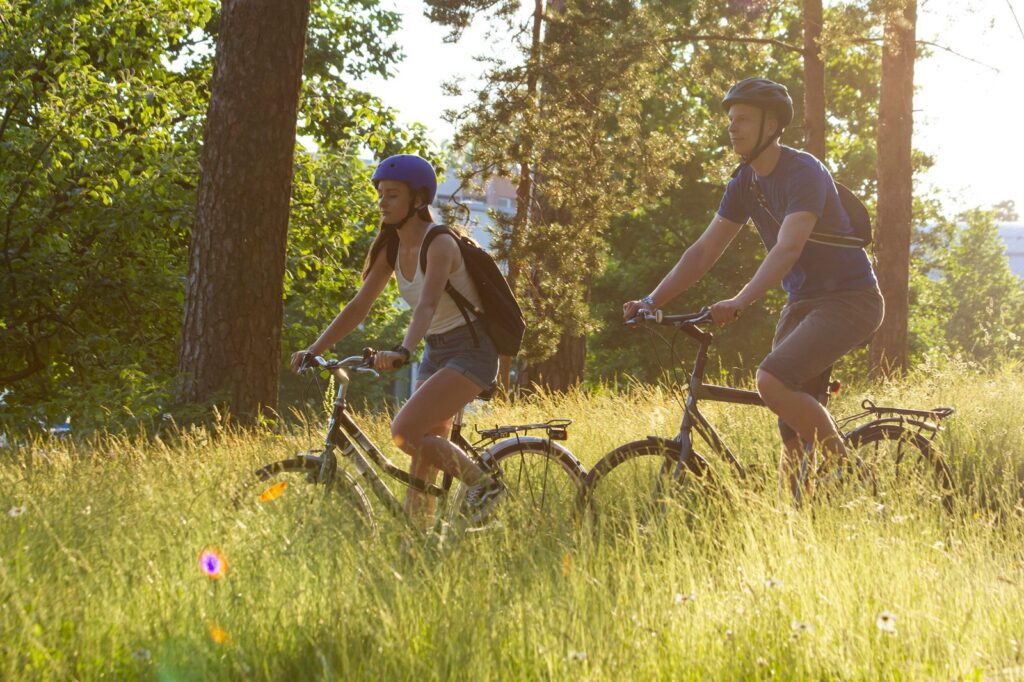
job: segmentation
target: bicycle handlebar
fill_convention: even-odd
[[[706,307],[695,313],[680,314],[674,315],[667,315],[660,309],[652,311],[640,310],[636,316],[624,323],[628,325],[637,325],[646,322],[651,322],[679,327],[688,325],[691,326],[704,323],[711,320],[711,315],[710,308]]]
[[[329,370],[353,368],[359,373],[369,374],[378,379],[380,374],[372,366],[373,358],[376,352],[368,347],[361,356],[352,356],[339,360],[328,360],[318,355],[306,355],[300,368],[299,372],[315,369],[322,369]]]

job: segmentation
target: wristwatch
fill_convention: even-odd
[[[654,304],[653,295],[649,294],[638,301],[642,304],[644,304],[653,308]]]
[[[410,350],[400,344],[391,349],[391,352],[399,354],[403,357],[402,364],[407,364],[410,362],[411,354]]]

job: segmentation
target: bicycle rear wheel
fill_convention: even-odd
[[[576,509],[582,520],[602,535],[625,539],[648,533],[674,516],[689,518],[707,502],[713,486],[713,478],[707,461],[696,452],[691,452],[685,461],[680,463],[680,443],[663,439],[650,438],[620,446],[601,459],[589,473],[577,498]]]
[[[362,488],[350,473],[341,468],[337,468],[329,484],[318,482],[322,461],[320,456],[300,456],[272,463],[257,469],[239,486],[233,497],[234,506],[240,515],[261,515],[268,527],[292,537],[305,532],[333,537],[358,537],[376,529],[372,506]]]
[[[536,535],[567,528],[571,525],[573,504],[587,474],[570,450],[549,439],[529,436],[509,439],[491,446],[481,455],[486,470],[502,482],[508,493],[481,524],[485,526],[500,525],[510,528],[523,528]],[[457,512],[462,509],[467,489],[461,482],[453,495],[452,508]]]
[[[947,511],[952,511],[954,487],[949,468],[930,440],[914,429],[898,423],[876,422],[861,427],[846,436],[849,456],[860,462],[866,467],[879,496],[895,500],[907,499],[916,504],[937,504]]]

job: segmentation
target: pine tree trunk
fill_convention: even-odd
[[[523,369],[518,377],[520,386],[527,387],[537,386],[547,391],[564,392],[581,383],[584,375],[586,351],[586,337],[562,334],[556,352],[544,362],[532,363]]]
[[[878,198],[875,252],[877,273],[886,308],[885,320],[872,341],[870,352],[872,376],[890,375],[904,371],[907,366],[909,259],[912,222],[912,169],[911,148],[913,129],[913,81],[916,52],[916,0],[899,0],[887,13],[885,22],[877,151],[878,163]]]
[[[509,254],[507,279],[513,292],[519,292],[523,246],[528,236],[533,198],[533,171],[531,167],[533,148],[523,148],[520,163],[520,177],[517,185],[516,200],[516,210]],[[544,10],[544,0],[535,0],[530,55],[527,78],[527,98],[530,106],[535,107],[538,88],[538,77],[541,55],[541,32]],[[502,355],[499,359],[499,386],[506,395],[510,394],[510,380],[511,358]],[[527,119],[524,127],[529,131],[534,111],[528,110],[526,114]]]
[[[549,391],[565,391],[581,383],[584,376],[586,353],[586,337],[563,333],[554,354],[542,362],[530,364],[521,370],[517,378],[518,385],[527,388],[535,385]],[[534,201],[541,206],[539,219],[554,221],[563,224],[571,224],[573,218],[551,207],[546,201],[542,192],[535,189],[541,182],[543,167],[543,161],[540,170],[534,173],[534,183],[532,187],[535,191]],[[553,16],[566,12],[566,0],[548,0],[547,13]],[[552,34],[548,33],[544,40],[556,39]],[[589,290],[584,295],[589,299]]]
[[[209,106],[204,136],[195,224],[191,239],[179,370],[181,402],[225,402],[234,418],[249,424],[262,412],[276,409],[281,350],[283,281],[297,114],[310,0],[223,0]]]
[[[803,9],[804,50],[803,55],[805,89],[804,98],[805,150],[821,160],[825,160],[826,146],[825,69],[821,56],[820,43],[823,21],[822,0],[804,0]]]

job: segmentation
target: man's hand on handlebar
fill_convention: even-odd
[[[635,319],[641,310],[649,311],[653,311],[653,306],[641,300],[634,300],[623,303],[623,314],[624,320],[628,322]]]
[[[720,301],[712,305],[710,309],[713,322],[718,325],[724,325],[739,318],[745,306],[735,298],[731,299]]]

